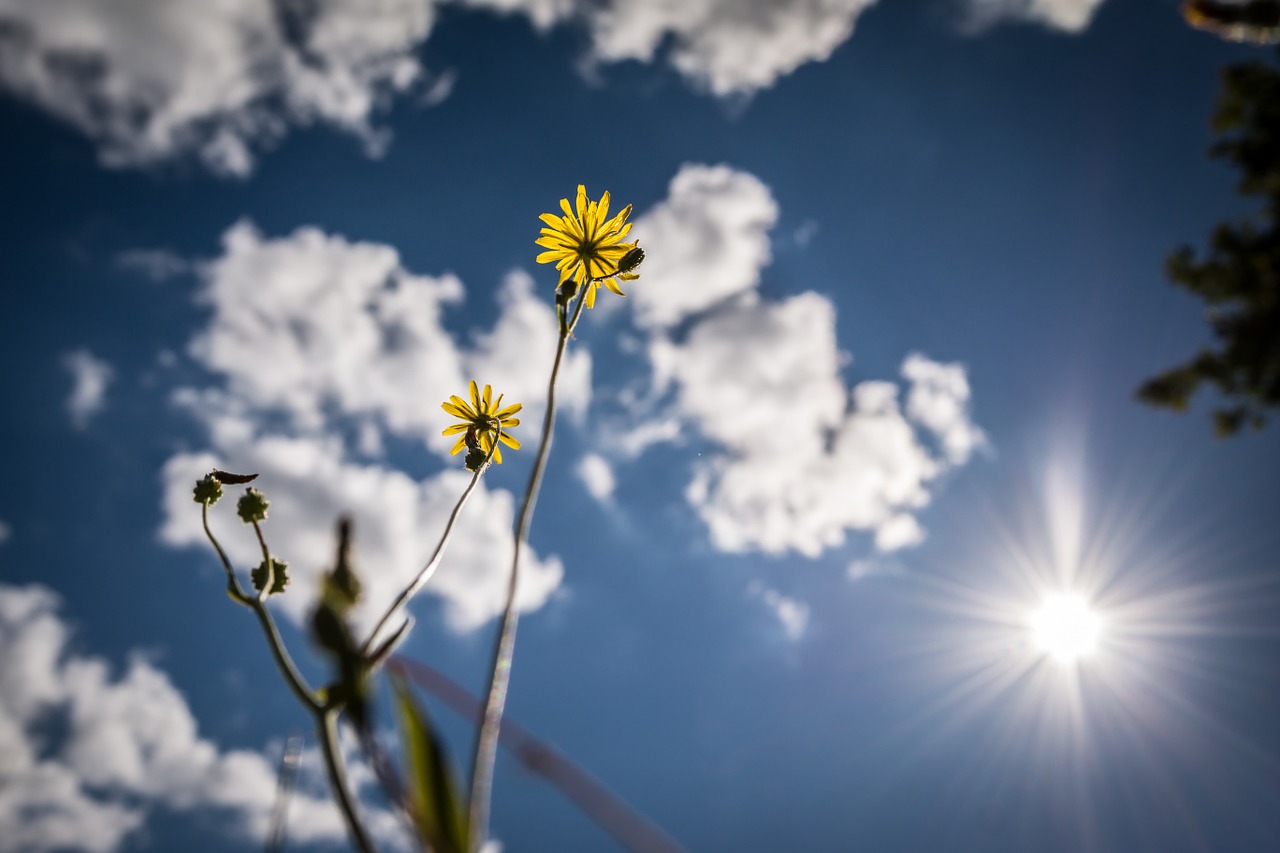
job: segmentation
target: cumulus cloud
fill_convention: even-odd
[[[231,818],[225,825],[230,834],[259,843],[266,837],[275,798],[276,771],[264,754],[246,750],[222,750],[200,735],[186,701],[164,673],[137,656],[117,676],[106,659],[70,652],[71,631],[59,614],[59,598],[46,587],[0,585],[0,754],[4,754],[4,778],[0,785],[0,852],[71,850],[110,853],[143,825],[149,812],[158,807],[181,811],[214,810]],[[339,841],[346,837],[345,824],[325,792],[317,760],[304,763],[306,777],[291,801],[289,835],[295,841]],[[388,843],[403,847],[403,838],[394,816],[377,810],[369,814],[372,830]]]
[[[73,425],[78,429],[86,428],[91,418],[105,407],[107,389],[114,378],[114,370],[107,362],[94,356],[89,350],[83,348],[65,354],[62,361],[64,368],[70,372],[72,379],[72,388],[65,402],[65,406]]]
[[[252,169],[255,149],[280,137],[288,126],[323,122],[359,136],[374,151],[384,142],[372,120],[388,97],[408,89],[425,74],[414,52],[429,32],[435,17],[434,0],[324,0],[314,3],[281,3],[270,0],[140,0],[128,3],[105,3],[92,0],[0,0],[0,86],[45,108],[98,142],[103,162],[115,166],[148,165],[192,152],[216,172],[243,176]]]
[[[777,221],[778,209],[769,190],[756,176],[721,165],[713,166],[686,164],[670,182],[667,198],[637,220],[634,232],[648,252],[644,268],[644,286],[634,288],[631,294],[637,323],[644,328],[667,328],[728,298],[753,291],[759,281],[760,270],[771,260],[768,232]]]
[[[809,62],[824,61],[852,35],[857,18],[875,0],[637,0],[614,0],[594,6],[590,16],[593,56],[602,61],[636,60],[653,61],[667,44],[665,59],[695,85],[718,96],[747,95],[773,85],[777,80]]]
[[[810,609],[808,605],[756,580],[751,582],[746,589],[748,597],[758,600],[766,605],[779,622],[786,636],[793,641],[802,637],[807,629],[810,616]]]
[[[549,302],[535,297],[528,274],[509,274],[499,295],[502,310],[492,329],[475,334],[469,346],[459,342],[442,325],[445,310],[463,300],[464,288],[456,278],[419,276],[406,271],[391,246],[354,242],[307,227],[281,238],[265,238],[249,223],[238,223],[224,235],[222,255],[200,267],[204,283],[200,298],[211,310],[210,322],[192,340],[188,352],[219,378],[207,387],[178,389],[174,397],[208,428],[209,448],[173,456],[163,470],[165,516],[159,536],[173,546],[206,546],[189,494],[194,481],[213,468],[257,471],[273,505],[267,530],[274,551],[289,563],[298,590],[277,600],[289,616],[301,620],[313,598],[318,578],[333,562],[333,523],[340,514],[352,514],[356,524],[356,552],[366,569],[366,596],[356,620],[367,626],[415,574],[431,550],[468,478],[440,430],[450,420],[438,407],[451,394],[464,393],[469,379],[493,383],[509,402],[524,402],[523,422],[538,424],[559,327]],[[504,469],[494,467],[469,501],[445,562],[427,591],[444,599],[449,624],[460,631],[475,628],[501,611],[510,559],[514,499],[508,491],[487,486]],[[379,460],[383,433],[421,442],[455,467],[420,482]],[[528,611],[543,605],[564,577],[562,563],[527,550],[517,603]],[[584,412],[590,396],[591,357],[583,350],[566,356],[559,392],[568,413]],[[226,544],[242,566],[259,562],[251,540],[233,527]]]
[[[947,470],[965,463],[986,438],[971,419],[968,377],[963,365],[939,363],[915,352],[907,356],[900,369],[907,384],[905,407],[898,383],[871,379],[848,388],[841,374],[850,357],[837,344],[835,307],[829,298],[812,291],[777,300],[763,300],[758,292],[760,269],[770,259],[769,229],[778,217],[770,191],[757,178],[725,167],[685,166],[672,184],[669,198],[639,220],[636,231],[654,264],[646,260],[645,287],[636,289],[636,323],[650,334],[646,349],[652,373],[652,392],[638,402],[629,429],[617,431],[619,455],[639,454],[656,441],[674,438],[688,429],[713,443],[697,460],[685,496],[707,526],[713,545],[725,551],[797,552],[811,556],[845,543],[850,530],[869,533],[877,551],[888,552],[918,544],[926,536],[916,514],[930,502],[937,481]]]
[[[980,32],[1002,21],[1024,21],[1036,23],[1068,33],[1080,33],[1087,27],[1103,0],[962,0],[963,26],[972,32]]]
[[[40,106],[95,141],[103,162],[110,166],[145,166],[193,155],[217,173],[244,177],[253,169],[257,154],[295,127],[324,124],[357,136],[371,155],[382,151],[390,135],[376,120],[394,98],[416,90],[423,105],[437,102],[451,90],[454,77],[448,72],[431,79],[420,57],[444,0],[217,0],[136,0],[128,3],[87,0],[0,0],[0,88]],[[587,62],[601,64],[630,60],[667,62],[695,87],[717,96],[745,96],[770,86],[805,63],[823,61],[852,34],[857,18],[874,0],[457,0],[457,5],[492,12],[524,15],[540,31],[562,23],[584,26],[588,33]],[[1070,0],[1033,0],[1049,9]]]
[[[592,496],[603,504],[610,501],[616,487],[616,482],[613,470],[608,461],[598,454],[589,453],[581,459],[577,468],[577,475]]]
[[[970,390],[965,369],[959,364],[939,364],[918,353],[911,353],[902,364],[901,373],[911,383],[906,405],[906,412],[909,418],[921,424],[933,433],[941,444],[949,461],[954,464],[965,464],[975,450],[987,445],[984,432],[969,420],[968,411]]]

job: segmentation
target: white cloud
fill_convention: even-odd
[[[6,522],[0,520],[0,545],[7,543],[12,536],[12,527]]]
[[[589,453],[581,459],[577,469],[577,474],[591,495],[597,500],[603,503],[608,503],[611,499],[616,487],[616,480],[611,466],[601,455],[593,453]]]
[[[162,282],[190,271],[190,263],[185,259],[168,249],[131,249],[119,253],[116,257],[116,264],[123,269],[136,272],[155,282]]]
[[[1036,23],[1068,33],[1080,33],[1087,27],[1103,0],[962,0],[963,26],[972,32],[980,32],[1000,22],[1007,21],[1024,21]]]
[[[306,4],[277,3],[270,0],[136,0],[128,3],[87,0],[0,0],[0,86],[45,108],[98,142],[104,163],[115,166],[148,165],[193,152],[215,171],[243,176],[252,169],[255,148],[279,138],[289,126],[323,122],[355,134],[374,151],[384,140],[371,121],[388,96],[410,88],[425,73],[414,52],[430,31],[434,17],[434,0],[327,0]]]
[[[875,0],[612,0],[594,7],[590,15],[594,58],[609,62],[628,60],[652,61],[669,40],[666,60],[695,85],[719,96],[748,95],[769,86],[807,62],[824,61],[852,34],[857,17]]]
[[[909,385],[905,414],[896,383],[872,380],[847,388],[840,372],[850,357],[837,346],[835,307],[827,297],[808,291],[776,302],[759,299],[760,269],[770,258],[768,231],[778,217],[769,189],[752,176],[723,167],[686,166],[672,183],[670,198],[640,220],[637,231],[647,249],[644,288],[636,287],[637,324],[648,331],[653,391],[635,405],[627,429],[615,431],[620,455],[638,454],[654,442],[681,436],[683,423],[716,445],[697,462],[685,495],[708,527],[714,546],[726,551],[797,552],[811,556],[844,543],[850,530],[871,533],[878,551],[886,552],[918,544],[926,535],[915,514],[929,503],[937,479],[950,468],[965,463],[986,438],[969,417],[970,392],[964,367],[910,354],[901,369]],[[944,450],[940,458],[931,452],[916,424]]]
[[[18,587],[0,584],[0,752],[4,757],[4,784],[0,786],[0,853],[76,850],[104,853],[118,849],[156,806],[176,810],[212,809],[230,816],[229,834],[260,843],[266,836],[275,799],[276,771],[265,755],[246,750],[222,750],[201,736],[185,700],[163,672],[136,656],[117,677],[103,658],[76,654],[69,650],[70,630],[58,614],[59,600],[51,590],[37,585]],[[323,788],[322,774],[313,760],[290,806],[290,837],[298,841],[341,841],[346,828]],[[369,812],[372,831],[396,847],[403,843],[395,817],[381,811]]]
[[[375,122],[394,98],[418,90],[420,104],[435,104],[453,88],[450,71],[431,79],[419,55],[432,31],[442,0],[316,0],[307,3],[272,0],[0,0],[0,88],[39,106],[81,131],[97,144],[103,163],[116,167],[147,166],[193,155],[215,172],[243,177],[253,170],[257,153],[296,127],[322,123],[355,135],[374,156],[386,146],[390,133]],[[807,63],[826,60],[851,35],[857,18],[875,0],[457,0],[458,5],[478,10],[525,15],[538,30],[579,21],[589,30],[588,62],[666,61],[697,88],[721,97],[751,95]],[[1057,21],[1068,0],[1038,0],[1031,7]]]
[[[965,464],[975,450],[986,446],[986,435],[968,417],[970,390],[965,369],[959,364],[941,364],[916,353],[911,353],[902,364],[901,373],[911,384],[905,409],[908,417],[924,426],[937,436],[951,464]]]
[[[104,408],[107,388],[114,378],[114,369],[105,361],[97,358],[86,349],[82,348],[63,355],[62,364],[72,375],[72,388],[64,404],[76,429],[85,429],[91,418]]]
[[[307,227],[280,239],[267,239],[245,222],[226,232],[223,254],[200,269],[206,283],[201,297],[212,309],[211,321],[191,342],[190,354],[222,378],[205,389],[180,389],[174,397],[206,425],[211,443],[207,451],[174,455],[165,466],[163,541],[174,546],[207,547],[190,493],[194,481],[214,467],[262,473],[259,486],[273,502],[267,531],[274,551],[289,563],[297,586],[277,601],[292,619],[304,619],[321,573],[332,564],[333,522],[344,512],[355,516],[357,553],[366,570],[366,601],[356,616],[366,627],[409,581],[429,555],[467,478],[441,430],[452,421],[439,407],[452,394],[465,394],[468,378],[492,383],[508,402],[524,402],[520,439],[535,445],[558,329],[550,299],[539,300],[526,273],[509,274],[499,297],[502,310],[492,329],[475,335],[473,346],[461,346],[441,324],[444,310],[464,297],[457,278],[417,276],[405,270],[391,246],[354,242]],[[446,561],[426,590],[444,600],[450,625],[460,631],[474,628],[501,612],[511,554],[512,494],[487,484],[510,481],[501,466],[493,466],[463,512]],[[450,470],[420,482],[383,463],[356,460],[378,455],[382,432],[420,441],[449,462]],[[527,550],[518,602],[525,611],[541,607],[563,579],[562,563]],[[558,392],[566,413],[583,413],[590,397],[590,356],[583,350],[567,355]],[[250,537],[233,528],[225,543],[243,568],[261,561]]]
[[[646,250],[642,282],[628,294],[636,312],[636,322],[644,328],[669,327],[728,298],[755,290],[761,270],[771,259],[768,231],[776,223],[778,208],[769,190],[756,176],[724,166],[685,164],[670,183],[667,198],[637,220],[634,233]]]
[[[756,580],[750,583],[747,588],[748,597],[759,600],[767,606],[780,623],[786,636],[793,641],[802,637],[807,629],[810,616],[810,609],[808,605],[784,594]]]

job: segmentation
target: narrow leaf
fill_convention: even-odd
[[[391,680],[396,698],[396,706],[409,778],[408,804],[423,841],[436,853],[468,853],[466,812],[458,798],[448,766],[444,747],[423,708],[416,701],[402,678],[393,676]]]

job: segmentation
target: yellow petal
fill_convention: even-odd
[[[449,414],[464,420],[474,420],[476,416],[474,412],[470,412],[469,407],[460,406],[451,402],[441,403],[441,408]],[[455,396],[454,400],[458,400]]]
[[[485,384],[482,397],[483,401],[483,407],[482,412],[487,413],[491,407],[492,389],[490,384]]]
[[[595,294],[598,287],[593,284],[589,288],[586,294],[585,299],[586,308],[589,309],[593,308],[595,299]]]
[[[458,439],[450,451],[450,455],[457,455],[466,445],[466,436],[462,434]]]
[[[538,263],[548,263],[562,257],[563,253],[559,250],[551,250],[539,253],[534,260]]]
[[[578,186],[576,198],[576,208],[578,220],[583,223],[585,228],[585,215],[587,208],[587,198],[585,186],[580,184]]]
[[[604,283],[610,291],[620,296],[625,296],[625,293],[622,291],[614,278],[608,278]]]
[[[617,276],[624,281],[632,281],[637,280],[640,276],[634,273],[621,273]]]
[[[500,420],[501,426],[505,429],[513,428],[520,425],[520,420],[516,418],[508,417]]]
[[[494,450],[493,461],[496,464],[502,464],[501,450],[500,447]]]
[[[470,427],[470,424],[465,423],[463,424],[456,424],[446,428],[441,434],[445,436],[454,435],[466,432]]]
[[[601,197],[597,209],[597,213],[598,221],[605,222],[610,204],[610,193],[606,190]]]
[[[477,413],[482,412],[478,386],[475,380],[471,380],[469,386],[470,395],[473,407]]]
[[[539,215],[539,219],[551,228],[558,231],[563,229],[563,221],[560,217],[553,213],[544,213]]]
[[[521,445],[519,441],[505,433],[501,433],[499,437],[500,442],[515,450],[520,449]]]
[[[516,413],[522,410],[523,404],[516,403],[506,407],[496,412],[494,416],[500,419],[507,417]]]

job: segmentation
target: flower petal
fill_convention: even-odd
[[[471,380],[469,386],[471,400],[474,410],[478,413],[483,413],[479,393],[479,389],[475,380]]]
[[[466,436],[462,435],[458,439],[450,451],[450,455],[457,455],[466,445]]]
[[[516,413],[522,410],[523,404],[517,403],[503,408],[496,412],[494,416],[500,419],[507,417]]]
[[[444,436],[455,435],[465,432],[472,427],[470,423],[463,423],[461,424],[456,424],[448,427],[440,433]]]
[[[520,449],[521,445],[519,441],[505,433],[501,433],[499,437],[500,442],[515,450]]]
[[[483,389],[483,396],[482,394],[483,405],[482,412],[487,414],[491,407],[492,392],[492,388],[490,384],[486,384]]]
[[[625,297],[625,293],[622,291],[614,278],[610,278],[603,281],[609,290],[618,295]]]
[[[463,405],[457,405],[462,402],[455,397],[453,400],[458,402],[447,402],[441,404],[442,409],[452,416],[468,421],[474,420],[476,416],[469,408]]]
[[[578,219],[585,226],[585,216],[587,208],[587,197],[584,184],[578,184],[577,193],[575,203]]]
[[[602,194],[597,207],[597,214],[598,219],[601,223],[605,223],[610,203],[610,194],[607,190]]]

